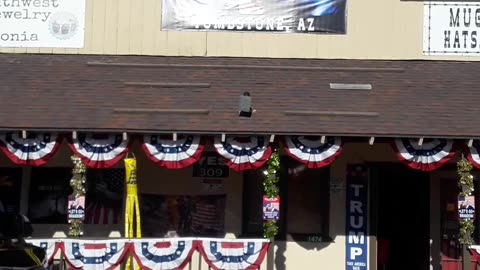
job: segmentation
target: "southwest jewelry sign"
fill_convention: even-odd
[[[0,47],[46,47],[69,48],[82,48],[84,44],[85,6],[85,0],[0,0]]]
[[[424,55],[480,55],[480,2],[428,2],[424,4],[424,27],[423,50]]]

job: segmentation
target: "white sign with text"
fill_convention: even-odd
[[[480,2],[427,2],[424,6],[424,26],[423,51],[425,55],[480,55]]]
[[[72,48],[82,48],[84,44],[85,12],[85,0],[0,0],[0,47],[39,47]]]

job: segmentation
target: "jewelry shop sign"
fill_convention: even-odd
[[[480,2],[428,2],[424,4],[424,27],[423,50],[424,55],[480,55]]]
[[[85,10],[85,0],[0,0],[0,47],[39,47],[72,48],[82,48],[84,44]]]

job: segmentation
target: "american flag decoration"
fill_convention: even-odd
[[[478,140],[473,141],[473,142],[471,147],[468,147],[468,153],[467,158],[473,166],[480,169],[480,144]]]
[[[222,240],[218,241],[214,239],[204,239],[199,246],[200,253],[208,265],[215,270],[254,270],[259,268],[264,259],[269,247],[269,241],[264,239],[240,240],[237,239],[233,240]]]
[[[63,255],[68,265],[73,268],[87,270],[104,270],[113,269],[121,263],[129,249],[130,246],[125,239],[96,241],[89,240],[63,239],[62,251]]]
[[[58,134],[52,133],[29,133],[25,139],[17,132],[12,132],[10,133],[4,133],[0,135],[0,147],[5,154],[14,164],[21,165],[41,166],[46,164],[56,152],[61,142],[61,138]]]
[[[397,158],[411,168],[423,171],[432,171],[440,167],[451,159],[455,153],[453,150],[453,141],[445,139],[425,139],[423,143],[420,146],[417,139],[406,139],[395,139],[395,147],[397,151]]]
[[[54,259],[54,257],[58,251],[60,247],[60,244],[54,239],[26,239],[25,241],[29,244],[33,245],[34,246],[39,247],[45,250],[46,254],[44,262],[42,262],[42,265],[46,268],[51,265]]]
[[[196,248],[196,242],[192,239],[187,238],[177,239],[174,238],[170,239],[153,239],[149,240],[145,239],[133,239],[133,254],[138,263],[142,266],[142,269],[160,269],[165,270],[182,269],[190,262],[192,255]]]
[[[191,227],[193,233],[197,235],[203,235],[216,236],[219,234],[224,234],[225,229],[224,226],[224,209],[219,209],[219,206],[215,203],[211,203],[207,200],[200,200],[195,203],[194,210],[191,214]]]
[[[148,158],[160,166],[169,169],[181,169],[189,166],[198,161],[205,147],[200,143],[200,136],[193,136],[191,135],[181,136],[175,141],[171,139],[166,139],[159,135],[145,135],[142,147]]]
[[[79,134],[77,139],[72,138],[69,143],[69,146],[74,153],[79,156],[88,168],[96,168],[100,169],[113,167],[115,165],[127,154],[129,147],[129,140],[123,140],[123,134],[96,135],[92,134]]]
[[[109,193],[114,194],[116,198],[108,198],[103,191],[94,191],[90,190],[87,194],[85,217],[84,223],[88,224],[112,225],[120,223],[122,212],[122,206],[123,200],[118,198],[123,198],[125,181],[125,171],[122,169],[113,168],[115,169],[105,169],[96,171],[97,174],[93,173],[93,170],[90,170],[90,174],[87,174],[87,179],[96,183],[103,181],[106,185]]]
[[[236,171],[253,170],[260,168],[268,160],[272,153],[272,149],[269,145],[269,139],[265,136],[253,136],[249,137],[227,137],[224,143],[220,137],[216,137],[214,145],[218,153],[225,159],[225,163],[232,169]]]
[[[317,136],[285,136],[286,148],[286,152],[293,158],[305,165],[310,169],[316,169],[321,168],[330,164],[339,156],[342,150],[341,137],[326,137],[324,142],[322,143],[321,137]]]

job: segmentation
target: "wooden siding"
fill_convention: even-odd
[[[442,59],[463,60],[468,58],[448,56],[441,57],[423,56],[422,52],[423,24],[423,2],[406,2],[398,0],[366,0],[360,1],[348,0],[347,13],[347,35],[292,34],[211,32],[175,31],[161,31],[161,0],[86,0],[86,22],[85,45],[83,49],[45,48],[0,48],[0,52],[11,53],[47,53],[128,55],[211,56],[294,58],[342,58],[365,59]],[[469,60],[476,60],[480,57],[468,57]]]

